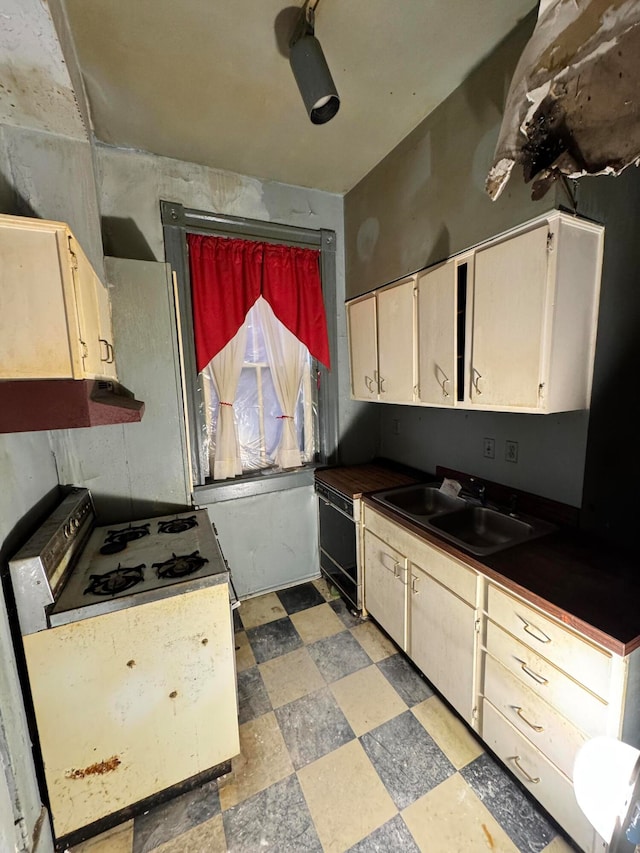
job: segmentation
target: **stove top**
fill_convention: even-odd
[[[226,576],[227,568],[206,510],[196,510],[191,512],[142,520],[127,524],[95,528],[49,613],[49,621],[52,626],[114,610],[136,603],[182,592],[214,581],[215,575]]]

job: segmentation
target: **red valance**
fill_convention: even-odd
[[[260,295],[270,304],[276,316],[309,350],[311,355],[330,368],[329,348],[319,269],[319,251],[289,246],[211,236],[188,234],[197,370],[201,371],[222,348],[233,338],[244,321],[247,313]]]

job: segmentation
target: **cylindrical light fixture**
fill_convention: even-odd
[[[322,124],[330,120],[338,111],[340,104],[340,99],[325,58],[321,45],[312,32],[306,32],[290,44],[290,64],[312,124]]]

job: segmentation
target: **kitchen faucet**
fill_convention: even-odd
[[[469,481],[470,485],[470,492],[473,497],[479,500],[480,503],[483,507],[486,506],[486,488],[485,484],[471,477]]]

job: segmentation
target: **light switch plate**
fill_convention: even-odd
[[[483,440],[483,454],[485,458],[494,459],[495,457],[495,439],[485,437]]]

